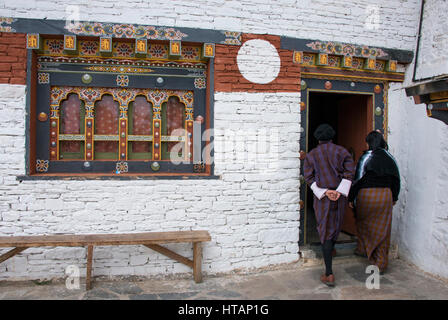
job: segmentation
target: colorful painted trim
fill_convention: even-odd
[[[17,21],[17,19],[5,17],[0,17],[0,32],[15,32],[17,31],[10,26],[13,22]]]
[[[358,70],[359,71],[367,69],[365,63],[366,59],[362,58],[354,57],[350,56],[346,56],[328,55],[327,61],[327,65],[319,64],[317,63],[318,59],[318,54],[308,53],[303,53],[303,56],[301,65],[308,66],[312,66],[316,65],[321,67],[340,68],[346,68],[348,67],[354,70]],[[383,72],[388,71],[386,68],[387,62],[383,60],[376,60],[374,63],[373,68],[369,70]],[[344,65],[344,61],[347,59],[351,59],[351,65]]]
[[[169,28],[152,26],[145,26],[130,24],[122,24],[102,23],[80,22],[69,26],[65,26],[65,29],[77,35],[96,36],[105,36],[119,38],[143,38],[155,40],[181,40],[189,35],[173,28]]]
[[[62,100],[66,99],[69,94],[73,93],[78,94],[79,98],[85,103],[86,114],[86,118],[94,118],[94,105],[96,101],[101,99],[104,94],[110,94],[114,100],[118,102],[120,107],[120,118],[123,119],[127,118],[127,114],[128,104],[132,101],[134,101],[136,96],[143,95],[153,104],[154,119],[160,119],[162,103],[168,101],[169,96],[177,96],[181,102],[185,104],[185,108],[186,120],[193,120],[193,91],[175,90],[143,89],[131,88],[100,88],[94,87],[90,88],[86,87],[63,87],[53,86],[50,92],[50,99],[51,117],[55,119],[59,118],[59,107]]]
[[[109,51],[114,59],[142,59],[141,54],[135,52],[135,43],[122,42],[118,41],[113,41]],[[69,57],[64,50],[64,40],[60,39],[45,39],[43,42],[43,48],[41,56],[65,56]],[[98,57],[102,57],[100,45],[99,41],[89,40],[79,40],[79,52],[77,57],[83,57],[87,58]],[[170,53],[169,45],[165,44],[149,43],[147,46],[147,59],[155,60],[156,59],[169,59]],[[182,46],[178,60],[197,62],[206,60],[201,58],[202,50],[203,50],[201,46]]]
[[[243,44],[241,42],[241,37],[242,33],[241,32],[223,31],[222,32],[226,38],[225,40],[220,42],[222,44],[239,45]]]
[[[98,72],[122,73],[149,73],[154,72],[154,70],[145,68],[124,67],[120,66],[121,67],[115,66],[90,66],[85,68],[86,70]]]
[[[370,48],[367,46],[358,46],[350,44],[344,44],[336,42],[325,42],[315,41],[310,43],[306,44],[306,46],[312,49],[323,53],[339,55],[343,55],[367,57],[384,57],[389,55],[380,48]]]
[[[100,72],[121,73],[143,73],[154,72],[154,70],[144,68],[147,67],[157,67],[183,69],[192,69],[191,75],[198,76],[202,76],[204,71],[202,70],[207,68],[207,64],[200,62],[192,62],[153,60],[144,60],[106,59],[97,58],[93,59],[83,58],[85,57],[45,56],[40,56],[38,59],[38,70],[45,71],[47,67],[51,69],[51,65],[49,66],[44,63],[48,63],[93,64],[104,64],[100,66],[91,66],[85,67],[85,70]]]

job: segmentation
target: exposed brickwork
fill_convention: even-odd
[[[26,84],[26,57],[27,53],[26,46],[26,35],[18,33],[4,33],[0,32],[0,83],[21,84]]]
[[[271,35],[242,34],[242,43],[254,39],[259,39],[269,41],[278,51],[281,61],[281,66],[279,74],[275,80],[267,84],[258,84],[250,82],[242,76],[238,68],[237,59],[238,52],[241,46],[220,45],[216,45],[215,64],[215,92],[222,92],[296,92],[300,91],[300,69],[299,65],[293,63],[293,51],[280,50],[280,37]]]

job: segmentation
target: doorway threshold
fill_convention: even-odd
[[[310,244],[302,245],[300,248],[300,254],[304,264],[307,265],[313,265],[320,264],[323,259],[321,243],[312,243]],[[357,242],[339,242],[335,243],[336,255],[333,260],[335,263],[363,259],[355,255],[354,256],[354,251],[357,246]]]

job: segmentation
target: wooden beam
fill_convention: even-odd
[[[201,242],[194,242],[193,245],[193,273],[195,282],[198,283],[202,282],[202,274],[201,270],[202,258],[202,253]]]
[[[92,269],[93,251],[93,245],[88,245],[87,260],[86,282],[86,290],[90,290],[91,288],[91,281]]]
[[[25,247],[17,247],[0,256],[0,263],[7,260],[8,259],[25,250],[26,249],[28,249]]]
[[[145,244],[145,246],[157,252],[177,261],[193,269],[193,261],[178,254],[164,247],[157,244]]]

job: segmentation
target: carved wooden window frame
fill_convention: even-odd
[[[32,50],[28,50],[28,83],[30,91],[27,98],[28,115],[27,120],[27,176],[75,176],[213,176],[213,165],[210,160],[213,156],[213,150],[204,160],[201,153],[210,143],[210,137],[204,138],[204,132],[213,127],[213,114],[212,87],[213,59],[208,60],[205,71],[197,77],[197,71],[186,68],[161,68],[155,75],[150,74],[90,73],[94,81],[85,84],[81,77],[90,72],[78,72],[81,67],[77,66],[76,73],[72,70],[55,72],[39,69],[38,55]],[[54,130],[59,137],[59,104],[70,94],[77,94],[85,107],[85,121],[84,148],[87,148],[87,121],[92,118],[88,114],[94,110],[94,104],[103,94],[111,94],[120,107],[120,121],[127,120],[127,110],[129,103],[139,95],[144,95],[153,106],[152,159],[144,159],[132,160],[127,158],[128,134],[125,130],[126,155],[117,159],[109,161],[95,160],[84,152],[84,159],[75,161],[59,159],[58,148],[58,138],[56,149],[53,143],[51,134]],[[167,160],[163,160],[160,153],[158,158],[154,150],[154,143],[158,140],[160,146],[163,139],[171,142],[174,137],[167,137],[160,135],[161,124],[159,117],[162,105],[170,96],[177,96],[185,106],[185,136],[181,138],[187,151],[180,164]],[[124,85],[118,81],[118,76],[125,76],[129,81]],[[199,132],[202,139],[195,139],[193,135]],[[154,130],[157,122],[159,122],[159,131]],[[120,130],[119,139],[123,138]],[[198,122],[200,129],[196,131]],[[56,93],[59,88],[62,92]],[[159,137],[154,136],[159,132]]]

